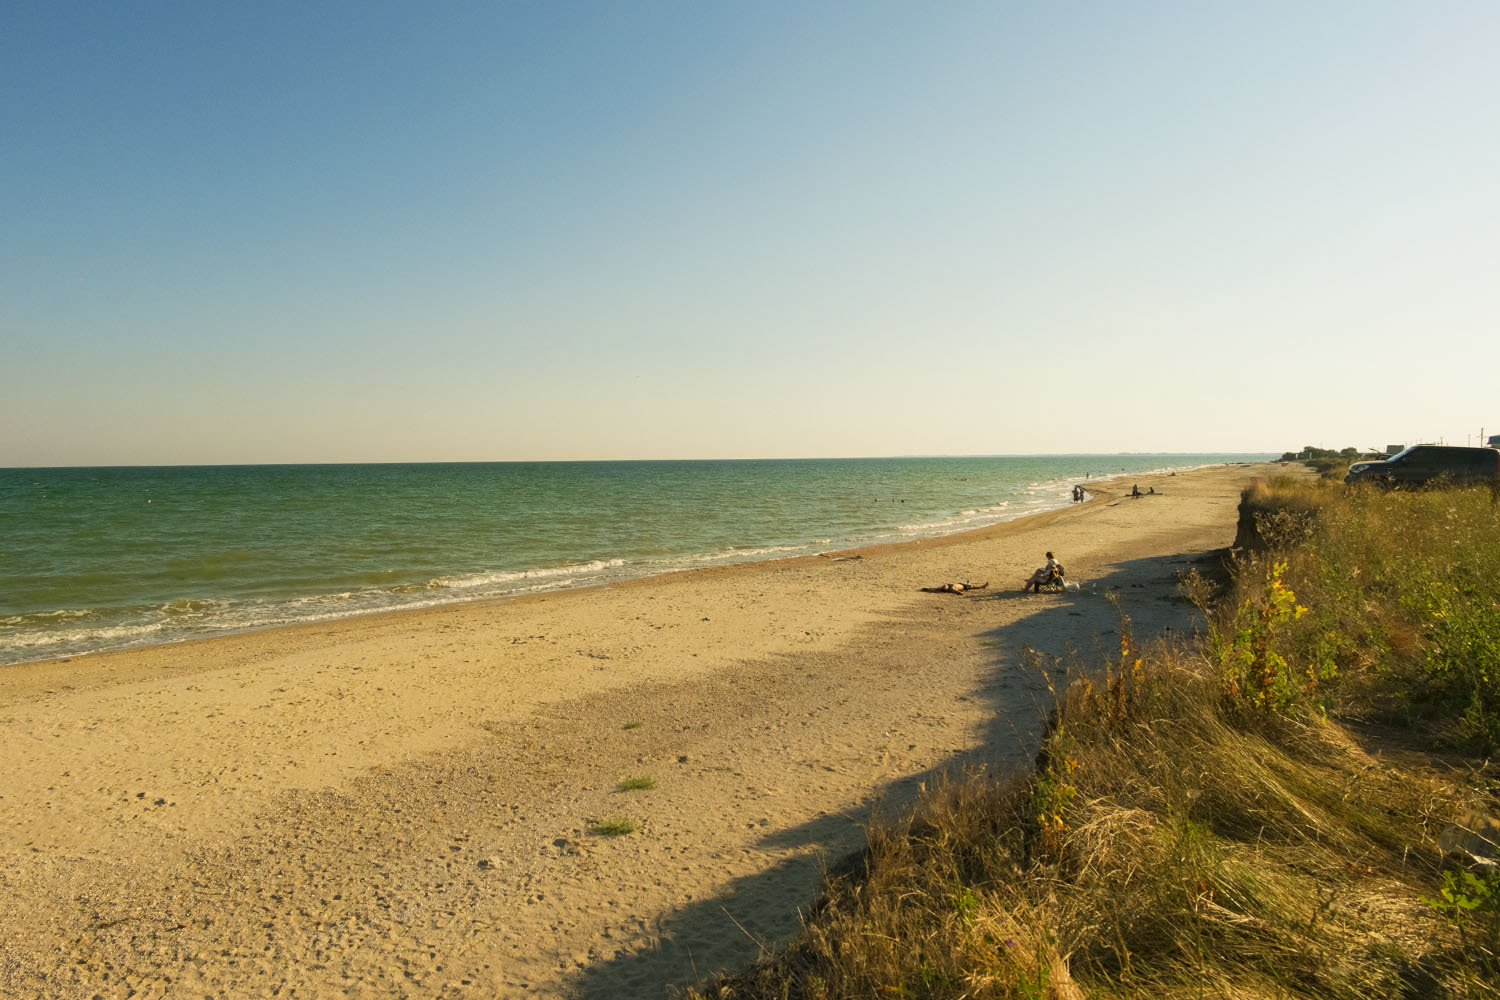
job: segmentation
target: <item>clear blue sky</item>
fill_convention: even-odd
[[[805,456],[1235,450],[1360,446],[1500,432],[1495,356],[1500,335],[1500,4],[1363,0],[1223,3],[529,2],[477,3],[11,3],[0,18],[0,465]]]

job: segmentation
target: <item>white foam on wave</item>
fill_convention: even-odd
[[[810,551],[809,546],[795,545],[774,545],[772,546],[750,547],[741,548],[732,546],[726,549],[705,553],[699,553],[656,560],[654,564],[677,567],[725,562],[744,561],[754,561],[763,557],[804,553]]]
[[[967,509],[956,514],[930,521],[925,521],[896,525],[893,530],[900,535],[908,537],[934,537],[983,526],[1008,519],[1002,516],[1009,506],[1007,501],[981,509]]]
[[[104,626],[97,628],[24,633],[6,641],[17,648],[42,649],[72,643],[82,643],[94,646],[116,642],[127,644],[155,636],[166,628],[166,620],[149,623],[126,625]]]
[[[14,626],[5,637],[4,647],[23,656],[6,656],[0,647],[0,664],[54,656],[81,655],[104,650],[164,643],[286,625],[328,621],[388,611],[407,610],[600,582],[604,575],[625,568],[625,559],[611,559],[571,565],[501,573],[471,574],[398,587],[370,588],[274,599],[232,601],[215,599],[183,599],[156,606],[107,610],[72,609],[1,619],[0,623]]]
[[[175,615],[203,615],[227,606],[228,602],[216,599],[206,598],[204,599],[182,599],[169,602],[160,606],[158,610],[164,614]]]
[[[624,567],[627,562],[623,559],[594,560],[587,563],[516,571],[472,574],[460,576],[436,578],[428,582],[427,588],[462,590],[509,584],[525,581],[542,580],[563,577],[570,578],[600,574],[608,570]]]
[[[375,590],[365,590],[363,591],[347,591],[324,594],[306,595],[287,599],[281,603],[295,607],[335,604],[341,605],[355,598],[373,595],[380,592]]]
[[[98,613],[87,609],[60,609],[51,611],[4,617],[0,617],[0,628],[8,627],[12,628],[45,623],[50,619],[64,620],[85,617]]]

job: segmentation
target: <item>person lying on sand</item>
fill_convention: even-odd
[[[986,589],[989,585],[987,581],[979,586],[968,583],[946,583],[937,587],[928,587],[920,588],[922,592],[935,593],[944,593],[965,594],[971,591]]]

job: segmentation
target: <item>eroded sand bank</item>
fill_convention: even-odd
[[[667,988],[746,961],[792,934],[826,862],[858,846],[872,801],[908,802],[920,783],[969,762],[1011,767],[1028,759],[1048,696],[1042,675],[1022,663],[1025,646],[1055,657],[1115,647],[1118,615],[1104,594],[1115,591],[1139,634],[1192,627],[1189,610],[1176,596],[1177,573],[1233,539],[1239,488],[1270,467],[1227,466],[1138,481],[1159,495],[1131,500],[1128,482],[1101,485],[1090,503],[951,538],[684,574],[493,604],[451,606],[0,669],[0,887],[7,911],[0,934],[0,994],[7,997],[516,996],[663,997]],[[1020,581],[1054,549],[1083,591],[1061,595],[1023,595]],[[990,589],[964,597],[918,591],[948,581],[990,582]],[[617,816],[641,824],[635,833],[610,838],[590,831]],[[620,792],[620,782],[640,776],[654,787]]]

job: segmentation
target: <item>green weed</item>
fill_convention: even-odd
[[[626,835],[633,833],[640,829],[640,823],[633,819],[622,817],[615,817],[596,822],[591,827],[591,832],[599,836],[612,837]]]

